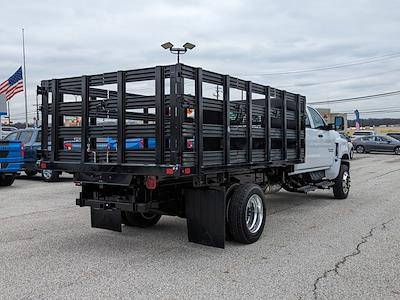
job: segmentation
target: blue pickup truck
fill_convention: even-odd
[[[16,177],[22,168],[24,152],[22,145],[20,141],[0,141],[0,186],[8,186],[12,185]]]
[[[48,182],[57,181],[59,177],[60,173],[50,170],[43,170],[39,169],[37,163],[41,156],[41,132],[40,128],[27,128],[14,131],[6,136],[5,141],[19,141],[22,145],[24,149],[24,153],[23,162],[21,170],[28,176],[34,176],[41,171],[43,180]]]

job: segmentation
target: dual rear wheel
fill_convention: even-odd
[[[235,241],[246,244],[250,244],[256,242],[260,237],[263,231],[266,217],[265,198],[264,193],[258,184],[244,184],[237,187],[234,191],[231,198],[229,200],[227,208],[227,225],[230,235]]]

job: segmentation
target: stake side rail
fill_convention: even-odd
[[[149,176],[148,175],[181,177],[200,176],[235,171],[243,172],[262,168],[291,166],[304,161],[306,97],[233,77],[182,64],[164,66],[42,81],[37,93],[42,96],[42,147],[44,151],[43,162],[55,169],[72,173],[86,172],[103,173],[119,173]]]

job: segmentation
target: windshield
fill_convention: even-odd
[[[33,131],[21,131],[18,139],[20,141],[24,144],[29,143],[31,140],[33,133]]]

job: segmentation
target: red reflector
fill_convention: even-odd
[[[41,162],[40,165],[40,169],[47,169],[47,164],[43,162]]]
[[[184,168],[183,173],[187,175],[191,173],[191,169],[189,168]]]
[[[72,144],[70,143],[65,143],[64,146],[65,150],[70,151],[72,151]]]
[[[146,188],[149,189],[155,189],[157,184],[157,180],[155,176],[148,176],[146,179]]]
[[[174,172],[173,168],[168,168],[165,170],[166,174],[171,175],[175,174],[174,173]]]

